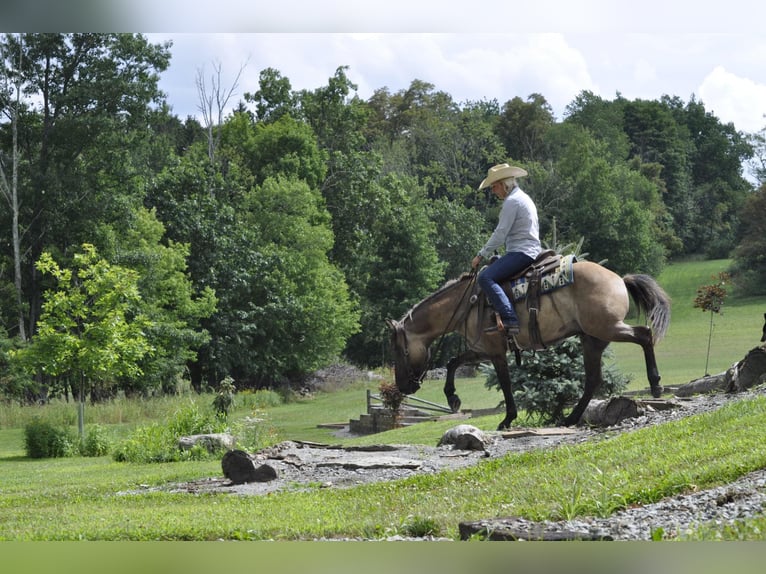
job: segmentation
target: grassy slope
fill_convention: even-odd
[[[535,518],[585,514],[607,514],[621,504],[652,501],[674,492],[715,485],[766,465],[766,400],[759,399],[709,415],[593,444],[481,463],[475,469],[341,491],[323,489],[243,500],[229,495],[194,496],[146,491],[147,486],[220,475],[219,461],[142,465],[114,463],[109,457],[32,460],[24,458],[22,429],[6,423],[0,433],[0,539],[181,539],[298,538],[322,536],[376,536],[407,531],[413,521],[433,522],[442,535],[455,536],[457,521],[499,515],[518,514]],[[710,282],[710,276],[725,268],[724,262],[701,262],[672,266],[658,278],[674,299],[674,312],[669,335],[658,348],[658,358],[665,383],[683,383],[704,373],[709,316],[691,306],[697,286]],[[338,442],[329,430],[315,428],[321,422],[343,422],[365,410],[365,389],[375,390],[378,383],[360,383],[351,388],[307,400],[265,409],[268,422],[282,438]],[[722,371],[759,343],[764,302],[729,300],[722,316],[716,316],[710,372]],[[345,442],[434,444],[452,421],[420,425]],[[484,389],[481,379],[460,380],[457,387],[466,408],[492,408],[500,398],[497,392]],[[114,428],[117,437],[125,428],[157,415],[153,411],[108,413],[104,422],[94,407],[87,413]],[[613,345],[618,364],[624,371],[643,373],[643,357],[630,345]],[[427,381],[419,396],[442,404],[441,381]],[[498,416],[471,419],[479,428],[494,429]],[[765,524],[757,522],[748,537],[759,538]],[[143,494],[118,494],[139,489]],[[251,414],[240,408],[236,416]],[[636,385],[646,385],[642,375]]]
[[[705,374],[711,314],[693,307],[697,288],[714,282],[712,276],[728,268],[729,260],[687,262],[669,265],[657,279],[673,300],[670,326],[666,338],[656,346],[657,363],[665,385],[677,385],[686,383]],[[744,357],[749,350],[759,345],[766,308],[766,298],[737,299],[730,294],[725,302],[722,313],[713,316],[713,328],[708,369],[708,373],[714,374],[722,372]],[[611,345],[615,363],[622,372],[632,375],[631,389],[647,388],[643,355],[639,346],[625,343]]]

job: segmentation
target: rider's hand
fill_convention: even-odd
[[[471,265],[472,265],[472,269],[477,269],[483,258],[479,255],[478,255],[473,258]]]

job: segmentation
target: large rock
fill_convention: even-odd
[[[211,433],[209,434],[202,434],[183,436],[179,438],[178,445],[181,450],[188,450],[192,448],[196,445],[202,445],[208,452],[213,453],[232,449],[235,445],[236,440],[233,436],[227,433]]]
[[[222,468],[224,476],[234,484],[241,484],[253,482],[267,482],[276,479],[278,475],[275,469],[271,466],[267,464],[257,465],[255,461],[251,458],[249,454],[241,450],[229,450],[222,458]]]
[[[462,424],[451,428],[445,432],[436,446],[452,445],[454,450],[480,450],[485,451],[490,442],[489,437],[482,431],[473,425]]]

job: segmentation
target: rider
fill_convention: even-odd
[[[479,191],[489,186],[492,193],[503,202],[497,226],[485,245],[472,260],[472,268],[476,270],[484,258],[488,258],[503,243],[505,247],[505,254],[481,271],[478,277],[478,283],[501,319],[507,336],[513,336],[520,332],[519,321],[512,303],[499,283],[531,264],[541,251],[537,210],[533,201],[518,185],[516,179],[527,175],[526,170],[504,163],[490,167],[486,177],[479,186]]]

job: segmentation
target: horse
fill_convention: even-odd
[[[762,329],[762,336],[760,340],[762,342],[766,342],[766,313],[764,313],[764,321],[765,319],[764,325]]]
[[[450,407],[456,413],[461,401],[455,393],[454,376],[458,365],[489,360],[494,367],[505,401],[505,416],[498,426],[498,430],[507,429],[518,414],[512,393],[507,357],[509,347],[516,349],[519,364],[518,350],[541,349],[578,334],[581,340],[584,360],[585,379],[582,396],[568,416],[559,422],[565,426],[577,424],[594,394],[602,383],[602,354],[610,342],[632,342],[643,348],[647,376],[652,396],[657,399],[663,392],[654,352],[654,345],[664,337],[670,321],[670,298],[651,276],[644,274],[629,274],[622,277],[598,263],[584,260],[574,262],[572,268],[574,281],[569,285],[539,296],[537,316],[539,337],[524,328],[529,324],[530,312],[522,303],[515,305],[521,324],[521,333],[515,336],[511,345],[504,332],[490,326],[495,324],[491,307],[482,304],[483,296],[476,285],[475,273],[466,273],[450,281],[412,307],[400,320],[386,319],[393,353],[395,381],[400,392],[407,395],[415,393],[420,387],[429,367],[431,343],[449,333],[458,332],[465,340],[467,350],[448,362],[444,392]],[[630,307],[629,295],[634,300],[639,312],[643,311],[651,327],[624,323]]]

